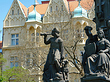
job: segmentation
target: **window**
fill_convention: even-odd
[[[35,34],[33,32],[31,35],[31,41],[34,42],[35,38]]]
[[[27,54],[26,57],[26,66],[29,67],[30,65],[30,61],[31,57],[30,59],[30,54]]]
[[[17,56],[12,56],[10,59],[10,66],[11,68],[16,67],[20,66],[19,65],[18,61],[19,61]]]
[[[12,34],[11,37],[11,45],[19,45],[19,34]]]
[[[63,12],[63,6],[62,4],[61,9]]]
[[[36,33],[36,42],[39,42],[39,33]]]
[[[31,35],[31,41],[34,42],[35,40],[35,34],[33,32]],[[36,42],[39,42],[39,33],[37,31],[36,36]]]
[[[58,11],[58,7],[56,5],[56,11]]]
[[[52,12],[52,6],[50,9],[50,12]]]
[[[14,15],[14,10],[12,10],[12,15]]]
[[[19,8],[18,10],[18,16],[19,14]]]
[[[27,67],[30,66],[30,59],[27,59],[26,61],[26,65]]]

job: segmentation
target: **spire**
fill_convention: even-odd
[[[36,0],[34,2],[34,9],[36,12],[36,5],[40,3],[36,2],[38,1]]]
[[[81,7],[80,2],[82,0],[77,0],[79,1],[79,5],[77,6]]]
[[[75,9],[72,13],[72,18],[77,17],[86,17],[87,19],[87,11],[83,8],[81,7],[80,2],[82,0],[77,0],[79,3],[78,7],[76,8]]]
[[[80,4],[80,2],[82,0],[78,0]]]
[[[37,0],[35,0],[34,5],[34,10],[33,11],[29,13],[28,18],[27,22],[28,21],[36,21],[41,22],[41,16],[36,10],[36,5],[40,3],[37,2]]]
[[[39,4],[37,0],[35,0],[34,2],[34,6],[35,5]]]

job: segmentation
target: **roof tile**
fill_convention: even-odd
[[[82,0],[80,3],[83,8],[87,10],[90,10],[94,2],[94,0]],[[68,11],[68,3],[69,3],[69,6],[70,12],[73,12],[76,7],[77,9],[78,5],[78,1],[70,1],[67,3],[67,1],[65,0],[64,1]],[[46,10],[47,10],[48,4],[37,4],[36,7],[36,11],[41,14],[45,14]],[[34,7],[32,4],[29,8],[28,6],[28,9],[20,2],[19,2],[21,6],[24,11],[26,18],[28,14],[27,15],[27,10],[29,9],[28,13],[29,11],[29,13],[33,11]]]
[[[86,10],[90,10],[94,2],[94,0],[82,0],[80,3],[82,7]],[[70,12],[73,12],[76,7],[78,7],[78,1],[73,1],[69,2],[69,4]]]
[[[40,4],[36,5],[36,11],[41,14],[45,14],[46,10],[47,10],[48,4]],[[34,7],[32,4],[28,9],[29,9],[29,13],[33,11]]]
[[[27,17],[27,8],[19,1],[20,4],[26,17]]]

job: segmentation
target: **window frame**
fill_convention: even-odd
[[[14,15],[14,10],[12,10],[12,15]]]
[[[11,34],[11,44],[12,46],[19,45],[19,34],[15,34]],[[14,42],[16,43],[14,44],[12,40],[16,40]],[[12,37],[12,35],[16,36],[14,37]],[[18,39],[18,43],[17,41]],[[18,35],[18,36],[17,37],[17,35]]]
[[[19,14],[19,8],[18,10],[18,16]]]
[[[50,8],[50,12],[52,12],[52,5]]]
[[[18,56],[11,56],[10,59],[10,68],[17,67],[19,66],[19,60]],[[17,66],[16,64],[17,62]],[[16,60],[16,58],[17,58],[17,59]]]

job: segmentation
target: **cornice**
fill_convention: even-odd
[[[24,48],[24,46],[14,45],[16,46],[6,46],[2,47],[2,50],[12,50]]]
[[[67,23],[71,20],[67,21],[61,22],[56,22],[52,23],[54,22],[49,22],[43,23],[43,25],[50,24],[58,24],[63,23]]]
[[[17,25],[13,26],[5,26],[2,28],[14,28],[25,27],[25,25]]]

